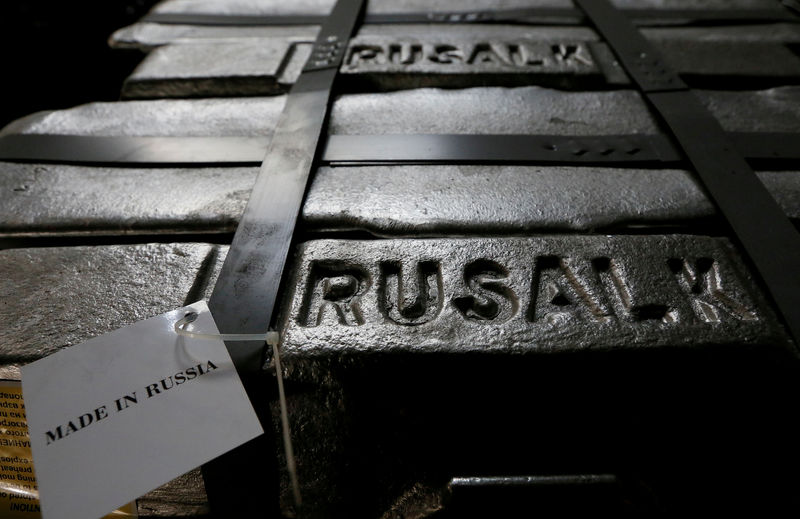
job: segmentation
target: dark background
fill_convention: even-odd
[[[114,30],[135,22],[155,4],[157,0],[78,0],[71,2],[63,0],[2,0],[0,11],[0,32],[2,59],[2,71],[0,111],[0,127],[17,118],[39,110],[64,108],[91,101],[118,100],[122,82],[144,56],[140,52],[131,50],[110,50],[107,40]]]

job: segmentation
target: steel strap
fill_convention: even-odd
[[[682,154],[667,136],[662,134],[595,135],[585,136],[552,135],[399,134],[395,135],[330,135],[324,145],[320,163],[340,165],[393,164],[443,164],[450,163],[473,164],[590,164],[627,166],[676,164],[683,160]],[[65,164],[166,167],[187,166],[251,166],[261,164],[269,146],[263,137],[148,137],[15,134],[0,137],[0,160],[61,163]],[[735,132],[727,134],[743,156],[752,161],[789,163],[800,159],[800,134]]]
[[[289,94],[248,203],[209,301],[209,305],[220,333],[265,333],[270,326],[292,237],[316,155],[319,141],[327,116],[331,93],[345,47],[356,26],[365,0],[338,0],[331,14],[322,27],[309,60]],[[268,508],[267,503],[277,505],[277,498],[271,499],[269,493],[278,490],[276,465],[264,457],[266,452],[274,451],[274,442],[271,438],[271,415],[265,401],[269,388],[265,387],[265,377],[259,376],[263,361],[264,341],[229,344],[231,356],[263,424],[266,434],[203,466],[203,474],[212,511],[220,517],[278,516],[278,510]]]
[[[328,111],[332,86],[343,56],[343,50],[355,28],[364,0],[339,0],[321,30],[306,66],[289,93],[247,206],[239,224],[226,260],[208,303],[221,333],[265,333],[271,322],[286,259]],[[248,348],[239,344],[230,351],[237,369],[248,371],[261,369],[263,343],[253,343]]]
[[[597,165],[628,167],[646,165],[674,165],[683,161],[683,156],[667,136],[637,134],[596,136],[534,135],[493,135],[419,134],[415,135],[334,135],[330,136],[323,155],[323,162],[334,165],[401,164],[537,164]],[[800,134],[777,133],[733,133],[729,136],[743,155],[757,162],[788,162],[800,158]]]
[[[727,221],[764,282],[796,343],[800,345],[800,235],[728,137],[716,119],[670,68],[624,14],[612,6],[608,0],[575,0],[615,53],[624,67],[664,121],[695,170],[706,191]]]
[[[579,9],[533,7],[521,9],[509,9],[490,11],[470,11],[366,14],[364,23],[370,24],[467,23],[574,23],[583,21],[585,17]],[[623,9],[624,13],[641,25],[651,24],[655,19],[673,22],[692,22],[725,24],[740,23],[799,22],[798,17],[776,3],[776,9]],[[325,23],[326,17],[317,15],[251,15],[153,12],[145,16],[141,21],[149,23],[212,26],[261,26],[320,25]]]

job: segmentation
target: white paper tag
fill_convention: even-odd
[[[212,334],[218,331],[206,304],[201,302],[129,326],[66,349],[22,368],[22,382],[43,518],[82,519],[102,516],[117,507],[260,435],[263,431],[222,340],[192,339],[176,334],[172,326],[190,310],[199,314],[192,327]]]

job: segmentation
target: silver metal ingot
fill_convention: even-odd
[[[42,164],[0,163],[0,192],[3,196],[0,202],[0,235],[86,235],[196,233],[200,232],[221,233],[234,231],[258,172],[257,167],[215,168],[116,168],[104,166],[82,166]]]
[[[631,133],[659,133],[659,126],[639,94],[632,90],[589,92],[566,92],[553,89],[529,86],[516,88],[420,89],[387,93],[342,95],[333,103],[329,134],[397,134],[412,133],[607,135]],[[10,123],[0,131],[0,135],[29,134],[120,136],[263,136],[268,141],[285,102],[285,96],[232,99],[158,100],[87,104],[64,110],[39,112]],[[695,92],[727,131],[754,132],[800,132],[800,86],[786,86],[769,89],[741,91],[699,90]]]
[[[319,167],[302,211],[307,228],[327,230],[360,229],[383,235],[429,234],[603,229],[682,222],[714,216],[714,209],[688,171],[660,169],[560,166],[479,166],[475,165]],[[62,165],[0,162],[0,233],[4,234],[230,232],[241,214],[258,169],[254,167],[157,168]],[[334,101],[329,132],[351,135],[409,133],[598,135],[658,133],[658,125],[637,93],[631,91],[565,92],[535,87],[513,88],[477,88],[461,90],[421,89],[380,94],[343,95]],[[136,101],[117,103],[95,103],[64,110],[34,114],[6,126],[1,135],[32,134],[115,136],[263,137],[266,150],[285,96],[264,98]],[[701,97],[728,131],[800,132],[800,88],[785,87],[759,91],[698,91]],[[800,216],[800,173],[792,171],[766,171],[759,174],[792,219]]]
[[[36,360],[68,346],[207,297],[208,284],[224,257],[227,247],[198,243],[28,248],[0,250],[0,323],[0,363],[5,365],[6,374],[18,379],[18,365]]]
[[[354,85],[368,85],[373,89],[391,90],[435,86],[460,87],[498,85],[536,85],[575,89],[604,87],[609,84],[629,84],[608,48],[591,29],[580,27],[551,27],[442,25],[432,32],[430,26],[413,25],[380,27],[366,25],[350,43],[341,71],[344,79]],[[282,34],[283,28],[270,28],[260,37],[256,35],[226,38],[176,38],[172,43],[155,48],[127,80],[123,92],[125,98],[233,95],[272,95],[284,92],[293,84],[310,50],[314,35]],[[653,28],[647,34],[672,66],[687,79],[702,85],[724,84],[733,77],[746,78],[749,85],[775,85],[800,76],[800,59],[787,45],[800,43],[800,28],[785,23],[777,28],[770,26],[709,28],[702,34],[694,28]]]
[[[205,298],[227,251],[227,246],[198,243],[166,243],[162,244],[28,248],[0,250],[0,355],[0,378],[20,379],[20,366],[107,332]],[[137,499],[139,517],[204,517],[210,512],[200,470],[194,470]]]
[[[328,12],[334,4],[334,0],[299,0],[289,3],[277,0],[167,0],[158,4],[154,12],[187,13],[239,14],[273,15],[308,14],[322,15]],[[546,8],[570,8],[574,5],[568,0],[441,0],[433,3],[428,0],[375,0],[370,3],[368,12],[384,13],[393,12],[440,12],[511,9],[537,7]],[[774,3],[768,0],[673,0],[666,2],[662,0],[616,0],[612,3],[621,8],[670,8],[686,9],[709,8],[775,8]]]
[[[190,44],[178,43],[154,49],[125,82],[122,94],[124,98],[215,96],[238,95],[273,95],[287,92],[298,76],[311,51],[312,42],[294,43],[288,38],[256,38],[230,41],[225,43],[202,41]]]
[[[789,344],[728,240],[721,238],[675,235],[657,236],[546,236],[530,238],[504,238],[355,241],[320,240],[302,244],[293,280],[290,309],[284,320],[283,352],[289,358],[310,358],[344,354],[500,352],[514,354],[535,354],[571,351],[688,346],[695,348],[722,344],[744,346]]]
[[[353,39],[341,72],[347,77],[389,89],[429,86],[468,86],[494,83],[510,86],[521,84],[556,84],[568,88],[590,88],[607,84],[624,84],[628,81],[605,44],[595,42],[596,36],[585,39],[564,30],[561,36],[551,35],[549,39],[514,37],[513,33],[493,35],[470,34],[452,35],[445,29],[423,36],[381,34],[373,36],[363,35]],[[746,77],[749,81],[770,80],[780,84],[790,77],[800,77],[800,58],[785,45],[800,42],[800,30],[789,27],[785,40],[772,41],[766,37],[757,42],[726,39],[724,33],[717,38],[704,38],[700,33],[677,29],[663,29],[650,35],[654,45],[674,69],[688,80],[710,82],[715,75],[724,81],[731,77]],[[771,29],[763,25],[762,32],[767,33]]]
[[[115,48],[134,48],[146,51],[172,43],[190,43],[206,41],[220,44],[254,38],[283,39],[293,43],[314,42],[319,26],[311,25],[289,26],[240,26],[178,25],[141,22],[118,30],[111,36],[110,43]],[[431,24],[392,24],[388,25],[365,25],[360,28],[355,38],[377,36],[400,38],[429,38],[432,31],[440,37],[475,38],[479,36],[483,39],[511,38],[538,41],[569,40],[586,41],[599,41],[598,35],[589,27],[563,26],[524,26],[492,24],[488,25],[435,25],[433,30]],[[642,33],[654,42],[675,40],[733,42],[777,42],[790,43],[798,40],[798,29],[795,24],[778,23],[774,24],[754,24],[711,27],[645,27],[641,29]]]
[[[45,134],[123,136],[263,136],[269,140],[283,108],[285,96],[261,98],[177,100],[156,100],[106,103],[102,102],[90,103],[63,110],[38,112],[14,121],[3,128],[0,135],[37,133]]]
[[[380,166],[320,168],[309,190],[303,211],[304,225],[313,230],[365,230],[380,236],[429,236],[447,234],[462,234],[604,230],[670,225],[681,226],[690,221],[695,225],[715,219],[715,209],[690,172],[676,169],[658,169],[540,166]],[[800,172],[788,171],[758,171],[758,175],[792,220],[800,217]]]

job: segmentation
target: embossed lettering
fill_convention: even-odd
[[[502,263],[490,256],[467,260],[465,264],[444,266],[426,255],[418,259],[402,252],[362,265],[353,260],[349,251],[346,260],[312,260],[308,266],[302,297],[297,303],[296,324],[302,327],[333,326],[359,326],[368,321],[372,324],[415,326],[433,322],[441,316],[487,325],[546,327],[579,325],[608,325],[652,331],[692,323],[715,323],[737,321],[757,321],[760,317],[753,297],[742,284],[733,265],[716,260],[711,256],[675,257],[644,251],[636,254],[616,254],[615,247],[602,245],[594,250],[608,250],[609,255],[597,256],[586,255],[584,249],[575,255],[532,254],[517,258],[506,254]],[[524,272],[530,285],[530,292],[521,284]],[[447,313],[443,312],[446,301],[453,302]],[[529,299],[523,303],[519,300],[523,293]]]
[[[509,50],[511,59],[514,64],[521,67],[530,66],[544,66],[546,62],[546,58],[538,54],[528,45],[523,44],[521,45],[509,45]]]
[[[464,56],[462,51],[453,45],[436,45],[433,53],[429,56],[429,60],[435,63],[445,64],[460,63],[464,61]]]
[[[513,63],[511,59],[508,47],[495,44],[481,43],[475,45],[467,60],[467,64],[483,64],[506,65],[512,65]]]
[[[615,300],[618,307],[617,316],[627,320],[638,321],[656,320],[665,323],[671,323],[677,321],[677,311],[662,302],[653,302],[650,298],[660,296],[666,299],[667,294],[662,290],[658,290],[653,293],[653,285],[648,285],[651,294],[635,296],[624,265],[618,260],[605,257],[600,257],[592,260],[592,264],[610,299]],[[657,280],[649,279],[652,283]]]
[[[347,63],[351,65],[372,64],[380,64],[384,63],[384,49],[378,45],[355,45],[351,47]]]
[[[422,46],[418,44],[402,43],[398,44],[393,44],[389,45],[388,52],[389,62],[398,65],[408,65],[416,63],[421,60],[423,51]]]
[[[466,318],[480,322],[502,323],[510,319],[517,313],[519,305],[517,297],[509,286],[503,282],[508,276],[508,270],[503,266],[491,260],[482,259],[471,262],[464,268],[464,281],[474,294],[453,299],[454,304]]]
[[[591,65],[592,63],[591,59],[586,56],[583,52],[583,47],[572,44],[561,44],[559,45],[553,45],[551,48],[553,55],[558,62],[569,63],[580,63],[586,65]]]
[[[670,269],[675,276],[680,287],[690,298],[691,305],[697,317],[704,322],[715,323],[722,321],[723,315],[728,315],[738,320],[751,321],[758,319],[756,314],[749,305],[744,304],[736,299],[745,299],[744,294],[734,294],[732,290],[726,290],[722,277],[720,263],[710,258],[699,258],[693,261],[683,258],[670,258],[667,263]]]
[[[353,326],[364,324],[363,313],[359,302],[361,297],[367,290],[369,286],[369,276],[365,270],[358,266],[342,262],[315,262],[311,266],[306,288],[306,294],[298,321],[301,326],[312,327],[327,323],[337,323],[342,325]]]
[[[382,312],[390,321],[403,325],[420,325],[431,321],[436,318],[442,309],[443,301],[443,291],[441,274],[439,264],[432,261],[423,261],[414,263],[386,262],[381,265],[381,280],[379,286],[379,300]]]
[[[579,44],[549,44],[523,41],[517,42],[485,41],[472,44],[462,43],[428,43],[424,44],[415,42],[368,43],[370,39],[366,38],[363,43],[356,43],[351,46],[345,63],[352,69],[389,66],[398,69],[423,62],[442,65],[468,65],[482,69],[533,68],[551,67],[560,69],[564,67],[577,68],[593,66],[592,58],[585,45]]]
[[[610,308],[600,295],[599,287],[591,279],[591,269],[588,261],[581,265],[574,258],[561,258],[554,256],[537,257],[534,269],[531,293],[531,300],[527,316],[529,321],[534,322],[544,321],[553,324],[575,318],[600,322],[607,322],[613,317]]]

